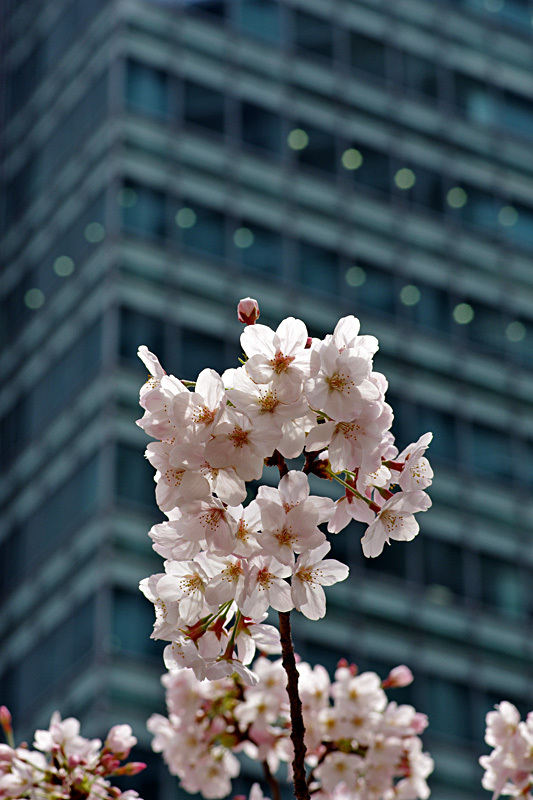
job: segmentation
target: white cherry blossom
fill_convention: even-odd
[[[332,340],[331,340],[318,346],[311,351],[311,378],[306,385],[306,395],[312,408],[323,412],[336,421],[350,421],[357,418],[364,409],[365,404],[379,399],[380,393],[375,384],[369,380],[370,374],[370,360],[367,355],[353,349],[347,349],[340,352]]]
[[[278,611],[290,611],[293,607],[290,587],[283,579],[289,577],[292,571],[290,567],[280,563],[274,558],[259,556],[253,560],[253,564],[246,577],[244,593],[239,608],[244,615],[253,619],[259,618],[267,611],[269,606]]]
[[[324,556],[328,553],[331,547],[330,542],[325,543],[313,550],[305,552],[297,559],[293,572],[291,588],[291,594],[294,607],[310,619],[316,620],[324,617],[326,607],[325,594],[322,586],[330,586],[347,578],[349,571],[348,567],[335,559],[323,560]]]
[[[305,349],[308,336],[305,324],[300,320],[290,317],[282,321],[275,332],[267,326],[259,324],[246,327],[241,335],[241,345],[248,358],[245,367],[252,380],[258,383],[273,383],[278,396],[286,402],[291,402],[297,399],[301,393],[309,370],[309,350]]]
[[[206,458],[211,466],[218,468],[232,467],[239,477],[247,481],[259,479],[262,475],[264,459],[272,454],[281,436],[281,432],[276,429],[266,428],[257,429],[246,415],[227,408],[222,419],[214,427],[212,440],[206,444]]]
[[[427,510],[431,505],[431,501],[427,494],[421,491],[399,492],[388,499],[381,508],[375,519],[368,528],[362,540],[363,553],[367,557],[377,557],[382,551],[385,543],[389,543],[391,539],[402,541],[410,541],[418,534],[419,526],[414,514],[418,512]]]

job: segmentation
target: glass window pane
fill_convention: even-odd
[[[186,122],[201,126],[222,134],[224,130],[225,114],[224,116],[225,101],[224,94],[212,88],[190,81],[184,81],[184,118]]]
[[[169,78],[168,74],[158,69],[134,60],[128,59],[126,66],[126,103],[129,108],[142,111],[155,116],[167,115],[169,111]]]
[[[164,330],[164,323],[160,318],[150,317],[140,312],[127,308],[122,308],[120,314],[120,334],[119,351],[120,357],[138,367],[140,374],[145,368],[137,355],[138,346],[145,344],[151,352],[155,353],[162,363],[165,364]]]
[[[254,223],[243,221],[242,226],[234,230],[233,240],[241,261],[245,266],[268,274],[279,275],[282,271],[282,237],[278,232],[259,226]]]
[[[455,418],[450,414],[436,409],[423,406],[418,406],[417,424],[421,433],[430,431],[434,434],[431,446],[430,460],[442,458],[447,460],[456,461],[458,456],[456,424]]]
[[[154,470],[147,460],[143,457],[143,450],[139,447],[133,447],[123,444],[118,444],[116,448],[116,457],[115,468],[117,496],[121,499],[133,504],[140,505],[152,510],[156,509],[155,496]],[[142,409],[139,409],[139,417],[142,416]]]
[[[402,53],[403,69],[403,82],[406,87],[433,98],[436,98],[438,94],[438,68],[436,64],[432,62],[408,52]]]
[[[112,632],[113,649],[117,652],[144,656],[156,659],[161,659],[164,642],[150,639],[154,621],[154,605],[140,593],[135,594],[116,588],[113,592]]]
[[[362,159],[359,167],[353,171],[354,180],[358,183],[368,187],[372,189],[376,189],[383,192],[390,192],[391,186],[389,170],[389,157],[387,154],[364,145],[355,144],[352,147],[360,152]]]
[[[516,211],[516,219],[508,226],[505,229],[506,234],[509,239],[521,245],[529,248],[533,247],[533,211],[530,209],[515,203],[512,208]],[[501,220],[503,212],[499,211],[499,219]]]
[[[166,232],[166,212],[167,200],[166,195],[159,191],[139,184],[128,183],[125,187],[126,196],[130,198],[127,206],[122,208],[122,221],[123,225],[139,235],[150,237],[164,237]]]
[[[503,95],[503,105],[502,112],[499,118],[499,124],[511,130],[529,137],[533,136],[533,106],[531,100],[508,91]]]
[[[385,45],[380,41],[357,32],[352,32],[350,36],[351,56],[351,63],[354,68],[370,73],[381,78],[385,78],[386,74],[386,56]]]
[[[512,444],[510,437],[501,432],[473,422],[472,430],[471,466],[476,470],[483,473],[489,473],[511,479],[513,473]]]
[[[368,558],[362,557],[361,562],[364,568],[371,572],[382,573],[392,576],[406,578],[406,569],[407,549],[404,543],[391,540],[390,544],[385,546],[382,552],[378,558]]]
[[[175,236],[181,237],[182,244],[186,247],[201,251],[210,255],[224,258],[226,251],[226,241],[225,218],[224,213],[190,202],[186,198],[182,204],[174,203]]]
[[[396,304],[394,276],[372,264],[359,261],[357,265],[347,270],[346,279],[350,292],[354,294],[355,302],[371,307],[377,310],[391,314],[395,311]],[[358,277],[356,283],[352,282],[351,275],[353,274]],[[352,270],[357,271],[352,274]]]
[[[299,244],[298,280],[306,287],[317,289],[322,292],[337,294],[338,290],[338,256],[336,252],[325,249],[321,247],[302,242]]]
[[[481,304],[469,301],[474,313],[472,321],[465,327],[469,337],[473,341],[484,347],[500,350],[505,346],[504,326],[504,322],[501,311],[492,308]]]
[[[462,549],[456,545],[424,537],[424,561],[425,577],[424,581],[427,586],[435,585],[445,587],[458,596],[463,594],[463,572]]]
[[[452,319],[449,294],[443,290],[433,287],[425,285],[426,286],[418,286],[420,293],[420,300],[413,308],[413,317],[418,324],[446,333],[450,332]]]
[[[430,718],[433,732],[459,739],[469,738],[470,724],[469,694],[467,686],[435,677],[428,677],[428,689],[424,711]]]
[[[414,201],[424,207],[440,213],[443,211],[443,187],[442,176],[437,172],[418,166],[413,166],[413,170],[415,177],[415,182],[410,192]]]
[[[243,101],[241,105],[241,134],[243,142],[269,151],[278,154],[282,153],[282,121],[280,115],[254,103]]]
[[[246,33],[264,40],[272,42],[279,42],[281,34],[280,31],[280,8],[277,0],[240,0],[238,22],[239,27]]]
[[[295,150],[297,158],[300,163],[320,169],[332,172],[336,170],[336,144],[335,137],[330,133],[313,128],[303,123],[299,123],[296,130],[305,132],[305,137],[302,141],[303,146]],[[289,134],[289,145],[292,143],[291,134]]]
[[[184,330],[182,334],[182,365],[181,374],[188,380],[194,380],[201,370],[208,367],[222,373],[227,366],[225,356],[225,342],[220,338],[196,331],[190,330]]]
[[[514,618],[525,616],[526,611],[526,588],[523,575],[518,565],[506,563],[496,558],[486,555],[480,556],[482,602],[493,607],[505,615]]]
[[[298,48],[318,54],[327,58],[332,58],[333,54],[333,29],[332,25],[328,20],[294,8],[293,13],[293,20],[294,44]]]
[[[466,113],[467,117],[476,122],[484,124],[494,124],[497,120],[495,98],[490,92],[486,84],[481,81],[459,73],[454,73],[455,97],[457,105]]]

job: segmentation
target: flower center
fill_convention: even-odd
[[[164,474],[165,481],[170,485],[173,483],[175,487],[179,486],[184,475],[185,471],[184,469],[174,469],[176,470],[168,469]]]
[[[269,392],[268,394],[261,396],[259,402],[261,409],[262,413],[274,413],[279,403],[274,393]]]
[[[206,527],[210,527],[212,529],[217,527],[224,518],[225,513],[224,509],[214,508],[202,516],[202,521],[204,522]]]
[[[258,571],[257,580],[260,589],[268,589],[272,585],[273,579],[275,576],[271,573],[270,573],[266,567],[264,567]]]
[[[229,565],[223,570],[222,574],[225,579],[231,582],[237,582],[240,577],[244,572],[240,560],[235,563]]]
[[[182,590],[187,594],[191,594],[192,593],[203,589],[203,582],[201,578],[198,574],[194,573],[183,577],[181,582],[182,586]]]
[[[206,405],[196,410],[194,417],[194,421],[197,423],[207,425],[211,424],[214,420],[216,415],[216,411],[209,409]]]
[[[270,362],[274,372],[277,374],[281,374],[287,370],[294,359],[294,357],[285,355],[279,350],[274,357]]]
[[[239,427],[236,427],[233,432],[229,434],[229,438],[233,443],[235,447],[240,449],[248,443],[248,432],[243,430]]]
[[[329,387],[330,391],[343,391],[345,387],[348,382],[347,378],[344,374],[334,373],[333,375],[325,379]]]
[[[292,529],[286,527],[276,533],[275,537],[281,546],[287,545],[291,545],[293,541],[295,541],[297,537],[292,533]]]

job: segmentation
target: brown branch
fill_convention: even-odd
[[[298,674],[291,636],[290,612],[279,612],[279,626],[282,650],[282,662],[287,675],[287,689],[290,703],[291,725],[291,739],[294,747],[293,770],[294,796],[299,800],[310,800],[310,795],[306,780],[305,760],[306,748],[304,740],[305,728],[303,720],[301,699],[298,690]]]
[[[280,476],[280,479],[286,475],[289,471],[286,463],[284,458],[278,450],[274,450],[273,455],[265,459],[265,466],[274,466],[278,468]]]
[[[262,762],[264,774],[266,780],[270,788],[272,796],[272,800],[281,800],[281,796],[279,784],[277,780],[271,771],[267,761],[266,760]]]

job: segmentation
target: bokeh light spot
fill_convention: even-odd
[[[447,203],[453,208],[461,208],[466,204],[467,200],[467,194],[465,190],[461,187],[452,187],[447,193]]]
[[[512,321],[507,327],[505,332],[508,339],[513,342],[517,342],[521,341],[525,338],[526,334],[526,329],[523,323],[516,321]]]
[[[32,288],[25,292],[24,299],[24,303],[27,308],[34,310],[40,308],[44,305],[45,299],[45,295],[40,289],[36,288]]]
[[[175,219],[177,226],[183,229],[187,229],[193,227],[197,220],[197,216],[193,209],[186,207],[182,207],[176,214]]]
[[[417,286],[410,284],[403,287],[400,292],[400,299],[403,304],[407,306],[414,306],[420,301],[421,297],[421,293]]]
[[[348,170],[355,170],[359,168],[363,162],[363,157],[359,150],[354,148],[350,148],[345,151],[342,155],[341,160],[343,167]]]
[[[301,150],[308,146],[309,141],[309,137],[307,133],[302,129],[297,128],[292,130],[288,135],[287,139],[289,147],[294,150]]]
[[[345,278],[346,282],[349,286],[356,287],[363,285],[366,280],[366,274],[365,270],[361,267],[357,266],[352,266],[346,271]]]
[[[63,277],[71,276],[74,271],[75,266],[73,260],[68,256],[63,255],[58,257],[54,262],[53,267],[54,271],[58,276]]]
[[[91,243],[98,243],[103,240],[105,235],[105,231],[104,227],[101,223],[95,222],[90,222],[85,228],[84,234],[87,241]]]
[[[248,248],[253,244],[254,240],[254,236],[252,232],[249,228],[243,227],[236,230],[233,236],[233,240],[236,247],[240,249],[244,249]]]
[[[129,208],[135,205],[137,201],[137,193],[133,188],[129,187],[123,187],[118,194],[118,202],[121,207],[125,208]]]
[[[474,316],[474,311],[471,305],[465,303],[461,303],[456,305],[453,311],[453,317],[456,323],[463,325],[468,324],[473,320]]]
[[[413,187],[416,181],[416,177],[414,172],[408,168],[402,168],[396,172],[394,180],[397,187],[403,190],[409,189]]]
[[[514,207],[510,206],[504,206],[499,210],[498,217],[498,222],[505,227],[511,227],[517,223],[518,217],[518,213]]]

